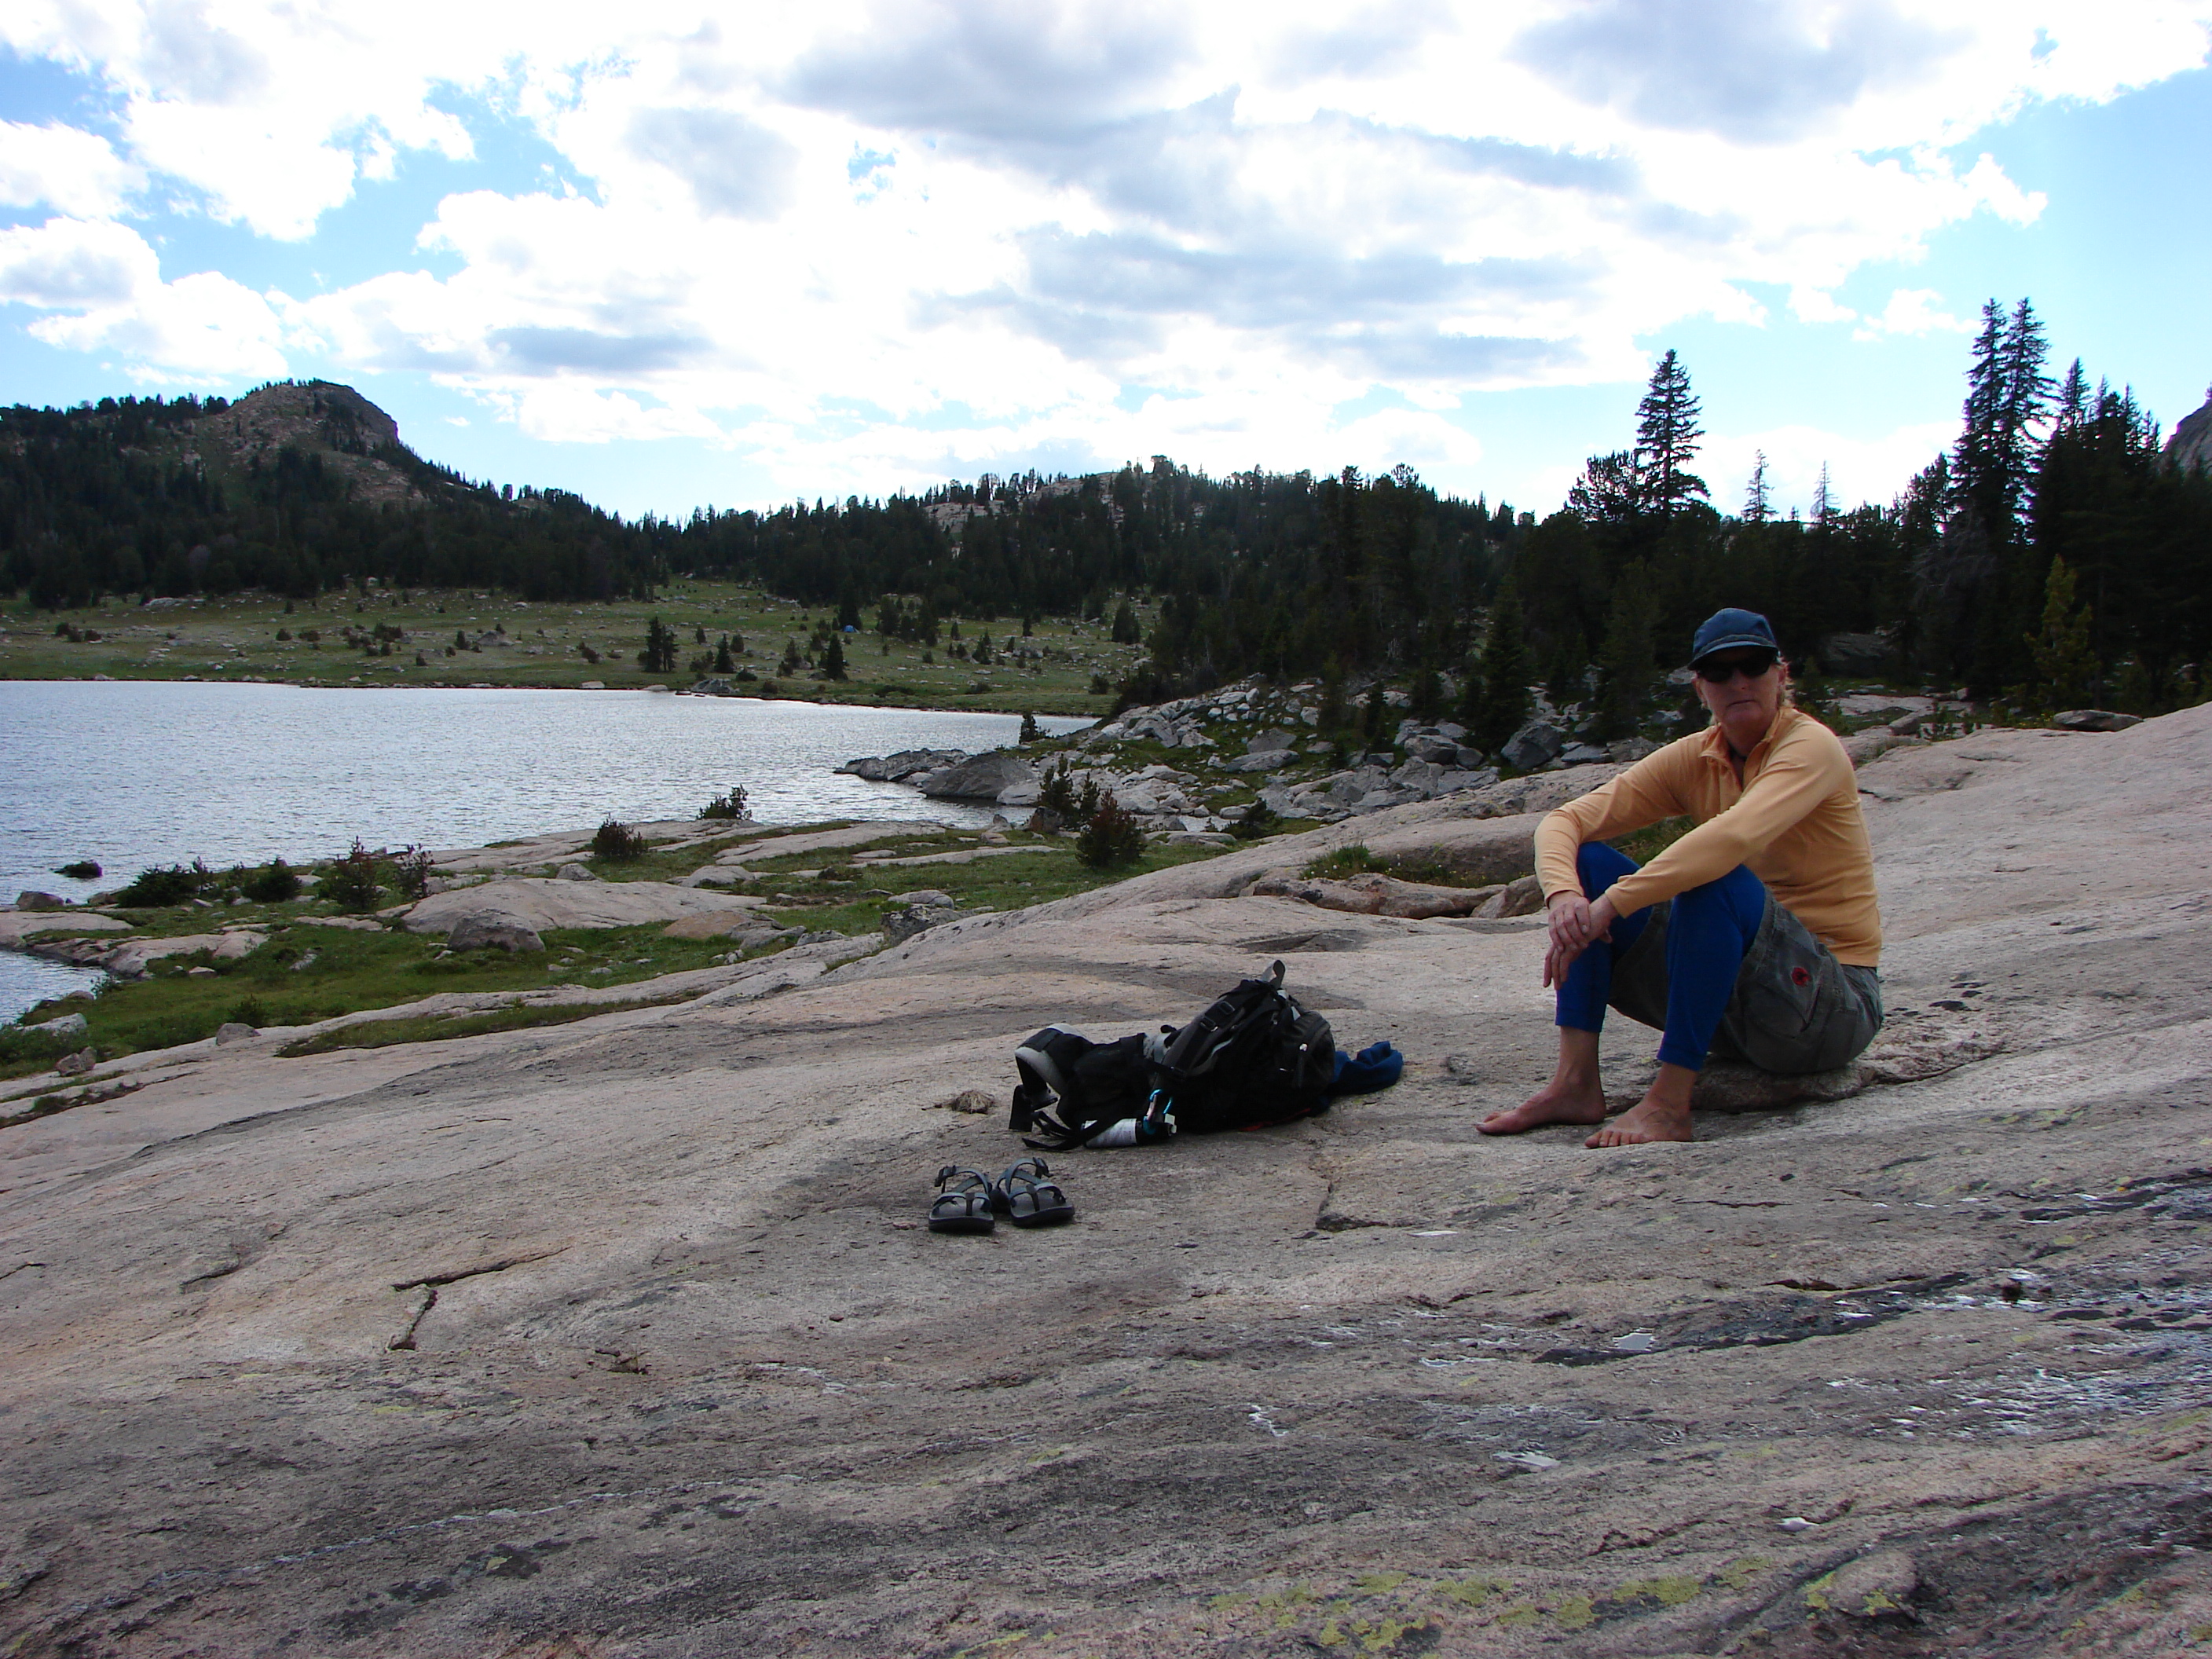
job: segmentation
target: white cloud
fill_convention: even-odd
[[[134,230],[109,222],[56,218],[40,227],[0,230],[0,301],[22,304],[48,313],[28,325],[30,335],[49,344],[79,350],[113,350],[130,360],[137,378],[205,384],[282,374],[285,368],[277,318],[264,298],[218,272],[199,272],[164,283],[155,252]]]
[[[1961,319],[1940,308],[1942,295],[1931,289],[1899,289],[1893,290],[1883,312],[1878,316],[1866,318],[1854,334],[1855,339],[1871,340],[1885,335],[1917,337],[1936,332],[1972,334],[1977,324],[1972,319]]]
[[[58,123],[40,125],[0,121],[0,205],[16,207],[52,207],[85,216],[103,216],[115,213],[143,179],[140,169],[119,157],[106,140],[97,135]]]
[[[1476,453],[1446,416],[1468,390],[1641,379],[1649,334],[1690,317],[1760,325],[1753,289],[1783,290],[1799,320],[1889,336],[1952,329],[1930,289],[1899,289],[1877,317],[1835,299],[1856,272],[1919,257],[1939,231],[1978,215],[2028,224],[2045,204],[1972,142],[2038,100],[2103,100],[2203,63],[2212,0],[1540,0],[1516,9],[1435,0],[1281,0],[1264,10],[1139,0],[823,0],[805,8],[641,0],[623,8],[408,0],[20,0],[0,15],[0,45],[72,64],[105,87],[122,151],[70,128],[0,128],[0,191],[53,193],[89,221],[155,196],[275,239],[309,237],[368,179],[393,177],[411,154],[472,155],[471,127],[551,157],[542,179],[496,173],[440,204],[415,247],[336,292],[264,299],[210,273],[162,284],[140,255],[87,234],[21,280],[129,296],[52,301],[41,337],[201,364],[311,354],[331,370],[430,373],[535,435],[563,441],[707,435],[808,492],[847,480],[867,489],[1019,451],[1121,457],[1165,448],[1216,468],[1367,451],[1450,472]],[[1381,388],[1411,406],[1341,427],[1335,410]]]

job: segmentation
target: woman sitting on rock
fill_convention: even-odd
[[[1852,764],[1835,734],[1789,702],[1787,664],[1765,616],[1725,608],[1697,629],[1691,660],[1698,696],[1714,717],[1711,726],[1659,750],[1598,789],[1547,815],[1536,833],[1537,866],[1550,913],[1544,983],[1557,988],[1558,1066],[1549,1085],[1519,1107],[1494,1114],[1478,1127],[1486,1134],[1514,1133],[1549,1123],[1601,1125],[1607,1112],[1599,1073],[1599,1033],[1608,1006],[1662,1030],[1658,1076],[1637,1107],[1585,1142],[1590,1147],[1692,1139],[1692,1090],[1711,1053],[1746,1060],[1768,1072],[1797,1075],[1841,1067],[1865,1048],[1882,1025],[1876,885]],[[1680,814],[1698,824],[1642,868],[1603,842]]]

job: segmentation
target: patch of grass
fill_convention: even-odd
[[[1611,841],[1608,844],[1640,865],[1646,864],[1695,826],[1695,821],[1686,816],[1668,818]]]
[[[51,1069],[55,1061],[85,1044],[88,1038],[66,1039],[50,1033],[27,1031],[20,1026],[0,1027],[0,1079],[36,1074]]]
[[[684,999],[666,997],[586,1004],[522,1006],[483,1012],[367,1022],[331,1030],[283,1045],[276,1051],[281,1057],[303,1057],[341,1049],[379,1048],[406,1043],[447,1040],[506,1030],[562,1024],[605,1014],[670,1006]]]
[[[624,985],[729,961],[738,948],[731,939],[668,939],[658,923],[623,928],[548,930],[545,953],[449,952],[438,937],[316,925],[298,905],[234,905],[206,908],[185,904],[134,915],[138,937],[173,937],[205,933],[218,921],[266,929],[267,942],[241,959],[216,961],[205,951],[161,959],[144,980],[112,982],[94,1000],[51,1001],[25,1017],[29,1023],[82,1012],[88,1032],[49,1052],[46,1040],[15,1053],[0,1045],[0,1077],[44,1071],[59,1054],[91,1044],[104,1058],[197,1042],[234,1018],[260,1027],[305,1025],[343,1014],[397,1006],[438,992],[521,992],[565,984],[597,988]],[[787,855],[769,864],[769,891],[787,893],[796,902],[746,913],[763,923],[849,934],[872,933],[900,895],[927,888],[945,891],[964,909],[1014,910],[1092,889],[1108,881],[1214,856],[1207,847],[1148,848],[1133,867],[1107,876],[1080,865],[1066,839],[1015,835],[1009,842],[1022,851],[965,864],[892,866],[849,864],[849,853]],[[664,878],[708,862],[718,848],[779,832],[750,828],[677,855],[648,853],[623,874]],[[936,834],[893,833],[884,843],[904,853],[972,846],[975,837],[949,830]],[[848,878],[838,883],[791,875],[789,866],[842,866]],[[216,971],[195,978],[187,971],[197,964]],[[463,1034],[440,1024],[440,1035]]]
[[[1304,873],[1310,878],[1340,879],[1364,873],[1389,873],[1389,861],[1374,854],[1363,843],[1355,842],[1337,848],[1310,862]]]
[[[285,927],[258,949],[237,961],[214,961],[204,954],[162,959],[146,980],[113,982],[94,1001],[50,1002],[26,1017],[33,1023],[75,1011],[85,1014],[89,1031],[67,1047],[94,1046],[104,1058],[200,1041],[248,1006],[261,1018],[245,1021],[260,1027],[306,1024],[350,1012],[395,1006],[440,992],[527,991],[569,983],[598,988],[712,965],[736,948],[732,940],[671,940],[653,924],[625,928],[550,930],[546,953],[513,954],[496,950],[449,954],[440,939],[393,931],[372,932],[305,925]],[[0,1060],[0,1075],[21,1075],[46,1068],[27,1058],[11,1072]],[[214,975],[191,977],[186,971],[192,964],[215,967]]]
[[[45,626],[0,637],[0,677],[42,678],[105,673],[118,679],[261,679],[311,684],[577,686],[590,679],[617,690],[658,682],[682,690],[714,670],[712,655],[725,634],[732,637],[733,678],[747,695],[764,694],[788,638],[802,648],[834,610],[771,597],[755,586],[683,578],[649,597],[586,605],[524,602],[507,593],[446,590],[333,593],[286,611],[284,600],[255,593],[202,599],[179,609],[150,613],[117,599],[71,612],[70,632],[51,634]],[[1050,651],[1038,672],[994,662],[988,690],[976,692],[977,669],[915,642],[886,641],[874,633],[872,605],[863,614],[866,632],[843,640],[850,679],[824,679],[820,665],[780,677],[776,695],[820,702],[1098,715],[1111,705],[1110,687],[1144,654],[1142,646],[1113,644],[1105,623],[1040,617],[1029,645]],[[647,625],[654,616],[676,629],[678,662],[672,672],[647,673],[640,660]],[[1018,628],[1001,617],[988,626],[994,645]],[[376,654],[344,643],[349,629]],[[483,648],[454,647],[457,631]],[[963,619],[971,641],[985,625]]]

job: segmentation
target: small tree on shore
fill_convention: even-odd
[[[1110,793],[1104,793],[1077,841],[1076,850],[1082,863],[1093,869],[1104,869],[1137,862],[1144,850],[1143,831],[1133,815],[1121,809]]]

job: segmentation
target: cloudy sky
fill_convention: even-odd
[[[344,380],[392,412],[418,451],[492,481],[560,484],[630,514],[887,492],[988,471],[1085,471],[1162,453],[1206,470],[1413,466],[1442,488],[1548,510],[1588,453],[1624,445],[1651,359],[1679,348],[1705,402],[1705,473],[1729,508],[1762,447],[1786,501],[1805,502],[1824,462],[1844,499],[1887,499],[1954,428],[1968,331],[1984,299],[2033,296],[2059,355],[2134,387],[2170,427],[2212,382],[2212,0],[815,0],[807,5],[391,0],[11,0],[0,12],[0,366],[6,401],[64,404],[121,392],[240,392],[275,376]]]

